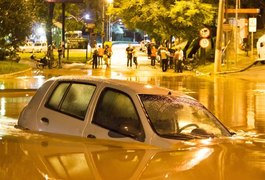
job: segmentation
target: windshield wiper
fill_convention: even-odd
[[[206,134],[208,135],[202,134],[190,134],[176,133],[172,133],[170,134],[160,134],[160,136],[166,138],[170,139],[183,140],[201,139],[213,138],[216,137],[212,134]]]
[[[160,136],[165,138],[179,140],[191,140],[196,138],[197,140],[196,136],[194,137],[195,136],[179,133],[173,133],[169,134],[160,134]]]

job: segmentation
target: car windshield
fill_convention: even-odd
[[[223,136],[231,136],[230,132],[222,125],[216,117],[212,114],[201,104],[194,100],[190,98],[158,95],[148,95],[139,95],[151,124],[152,127],[158,135],[168,138],[173,139],[182,139],[186,140],[196,138],[222,137]]]

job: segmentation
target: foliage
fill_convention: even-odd
[[[122,19],[126,26],[126,27],[134,29],[135,28],[141,29],[145,31],[153,37],[163,39],[169,39],[170,35],[187,39],[191,39],[198,36],[198,33],[201,28],[207,26],[212,26],[217,10],[215,5],[209,3],[205,3],[201,0],[119,0],[119,8],[114,8],[110,9],[109,13]]]
[[[66,3],[65,6],[65,27],[66,31],[69,31],[80,30],[84,29],[87,23],[96,23],[96,29],[94,30],[99,32],[99,30],[101,27],[102,17],[101,19],[102,8],[101,1],[98,1],[84,0],[83,3]],[[61,22],[62,24],[62,7],[61,3],[57,3],[55,6],[55,10],[54,17],[55,21]],[[89,20],[84,19],[85,14],[89,14],[90,18]]]
[[[0,3],[0,47],[6,47],[4,48],[13,47],[17,47],[20,42],[24,40],[27,35],[30,34],[33,21],[32,15],[32,11],[28,10],[28,6],[27,1],[21,0],[1,0]]]

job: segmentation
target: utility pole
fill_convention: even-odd
[[[216,73],[220,72],[221,68],[222,52],[222,40],[223,28],[224,10],[224,5],[225,0],[219,0],[218,18],[217,31],[216,41],[215,58],[214,69],[214,73]]]

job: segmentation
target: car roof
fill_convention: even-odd
[[[111,79],[102,77],[86,76],[59,76],[61,77],[56,77],[49,80],[58,81],[73,81],[78,82],[93,83],[99,83],[103,85],[110,85],[120,87],[127,89],[129,89],[135,93],[138,94],[149,94],[166,95],[183,96],[190,97],[183,93],[175,91],[165,88],[147,84],[140,83],[138,82],[123,80],[115,79]]]

